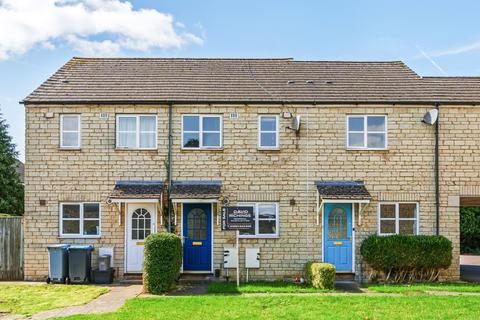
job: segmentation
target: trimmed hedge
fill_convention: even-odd
[[[179,274],[182,261],[182,256],[183,252],[181,238],[174,234],[165,232],[160,232],[162,233],[151,234],[146,238],[145,243],[144,277],[144,286],[147,291],[154,294],[162,293],[172,289]]]
[[[370,277],[371,280],[377,272],[384,272],[386,282],[399,282],[432,281],[437,280],[441,269],[446,269],[451,265],[452,255],[452,242],[443,236],[427,235],[396,235],[384,236],[372,235],[363,241],[361,248],[361,253],[366,263],[375,271]]]
[[[320,289],[324,289],[333,290],[335,283],[336,269],[334,265],[328,263],[324,263],[312,261],[311,262],[307,262],[306,267],[306,282],[311,285],[315,288]]]

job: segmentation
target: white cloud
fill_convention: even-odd
[[[117,54],[124,49],[146,51],[157,48],[167,49],[172,48],[180,48],[190,43],[202,45],[204,39],[189,32],[176,30],[173,16],[151,9],[134,9],[130,2],[121,0],[0,0],[0,60],[23,54],[35,46],[39,45],[44,48],[53,49],[56,43],[65,43],[72,46],[76,50],[84,54],[95,55],[108,55]]]
[[[417,48],[423,57],[429,61],[434,67],[444,75],[448,75],[447,74],[433,58],[423,50],[419,47],[417,45]]]
[[[475,42],[469,44],[453,48],[451,48],[434,52],[431,53],[431,56],[436,57],[448,56],[455,55],[475,50],[479,50],[480,48],[480,42]]]

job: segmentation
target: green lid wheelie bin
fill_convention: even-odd
[[[47,279],[46,278],[47,283],[66,283],[68,276],[68,256],[69,244],[56,244],[47,246],[49,257],[49,271]]]
[[[86,283],[90,282],[91,272],[91,253],[94,249],[92,245],[71,245],[68,252],[69,260],[69,269],[67,283]]]

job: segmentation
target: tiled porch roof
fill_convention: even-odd
[[[221,194],[221,188],[222,184],[221,181],[216,180],[210,181],[201,181],[189,180],[187,181],[173,181],[170,196],[171,199],[212,199],[219,198]]]
[[[340,200],[370,200],[371,196],[369,192],[366,188],[363,181],[316,181],[315,183],[321,199]]]
[[[164,181],[131,181],[121,180],[116,182],[114,189],[111,194],[109,198],[118,199],[160,199],[163,192],[164,186]]]

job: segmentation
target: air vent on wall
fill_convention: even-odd
[[[106,120],[107,118],[108,120],[108,113],[106,112],[101,112],[100,115],[100,119]]]
[[[231,112],[230,115],[230,119],[238,119],[238,113],[236,112]]]

